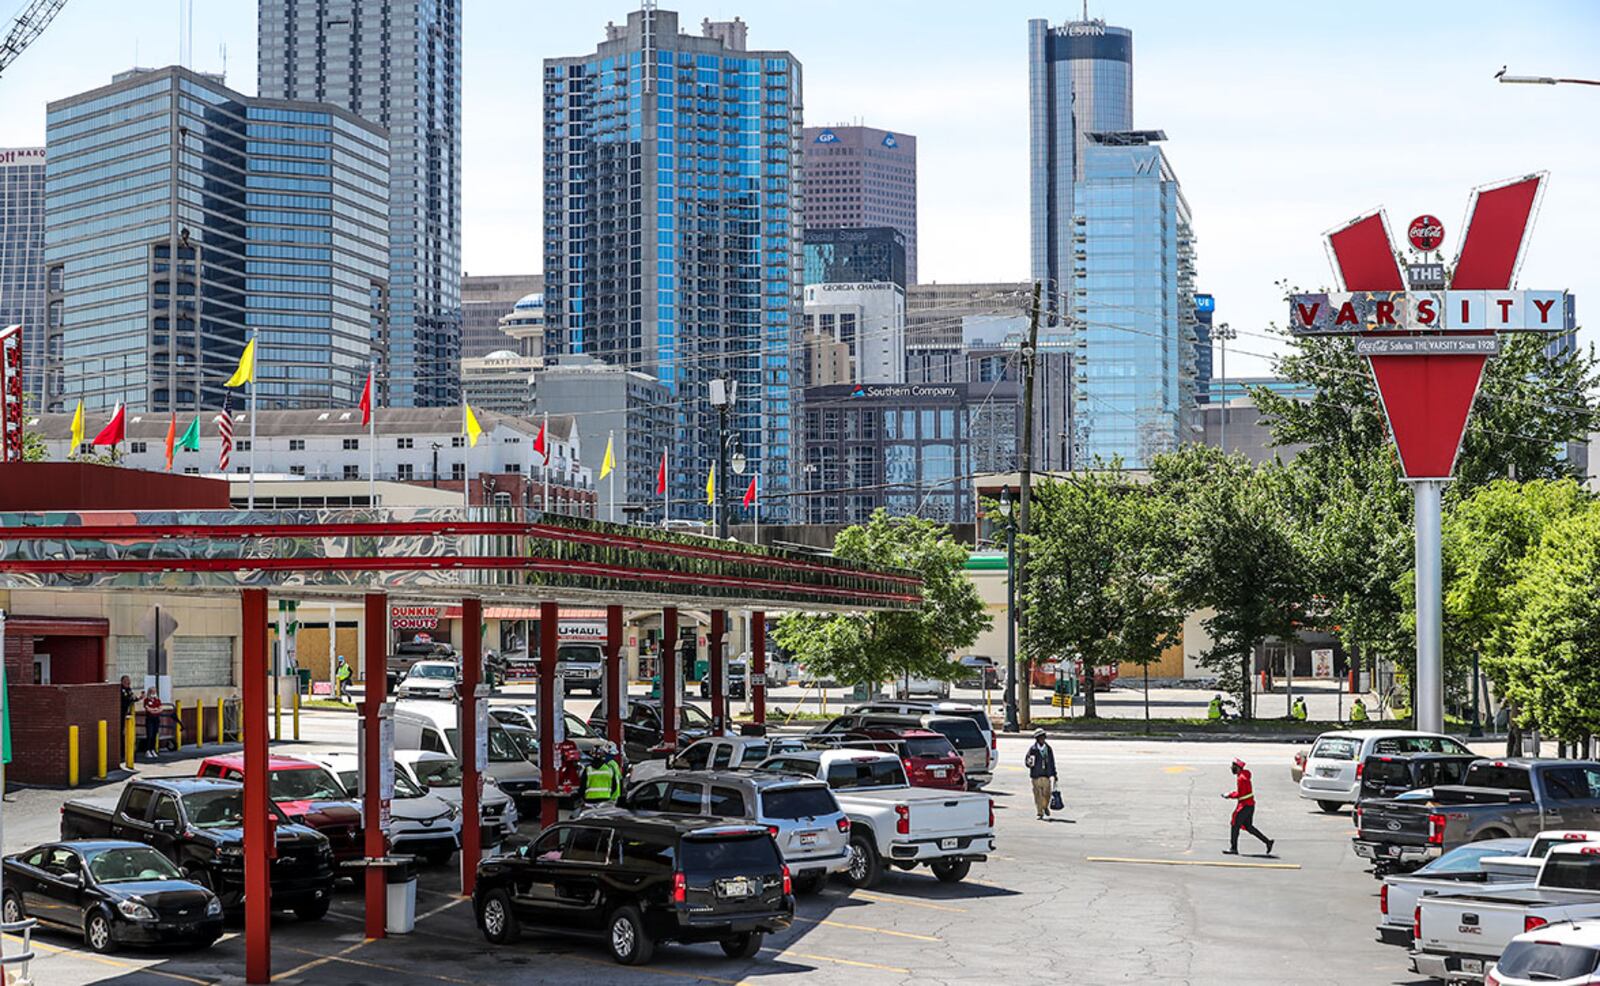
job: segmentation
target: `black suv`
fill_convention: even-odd
[[[662,722],[662,704],[659,698],[630,698],[623,722],[625,760],[631,763],[660,758],[667,755],[657,749],[663,741]],[[698,708],[686,702],[680,702],[677,741],[680,749],[712,732],[712,724],[708,716]],[[599,707],[587,723],[600,736],[606,735],[606,721],[603,707]]]
[[[649,962],[657,942],[718,942],[729,957],[751,958],[759,951],[765,934],[790,927],[795,907],[789,871],[768,829],[709,817],[640,815],[605,807],[551,828],[512,854],[487,858],[479,866],[473,901],[478,925],[491,944],[515,942],[524,925],[549,932],[603,939],[616,962],[633,965]]]

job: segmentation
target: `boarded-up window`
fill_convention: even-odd
[[[223,636],[173,636],[168,643],[169,666],[173,685],[177,687],[227,686],[234,685],[233,660],[233,638]]]
[[[120,635],[114,638],[114,672],[116,681],[123,675],[129,676],[133,687],[137,689],[143,689],[147,668],[149,641],[147,637]]]

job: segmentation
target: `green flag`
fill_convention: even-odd
[[[200,420],[197,415],[179,439],[176,447],[183,450],[199,452],[200,448]]]
[[[4,666],[0,663],[0,707],[0,741],[0,760],[7,764],[12,763],[12,744],[8,686]]]

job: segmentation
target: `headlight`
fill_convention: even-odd
[[[448,805],[446,816],[450,821],[454,821],[458,816],[458,808],[454,805]]]
[[[147,906],[136,900],[126,900],[120,902],[117,906],[118,911],[125,917],[136,920],[154,920],[156,916]]]
[[[223,909],[219,899],[214,897],[207,903],[206,912],[206,916],[219,916],[223,913]]]

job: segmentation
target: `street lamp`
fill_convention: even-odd
[[[1600,80],[1539,76],[1515,76],[1506,74],[1506,66],[1502,67],[1494,76],[1497,81],[1504,84],[1522,84],[1545,85],[1570,84],[1600,86]]]
[[[1228,341],[1237,338],[1237,332],[1231,328],[1229,323],[1224,322],[1216,325],[1212,331],[1212,338],[1220,343],[1220,370],[1217,378],[1221,384],[1221,401],[1222,407],[1219,444],[1224,455],[1228,453],[1226,438],[1226,428],[1228,416],[1227,378],[1226,369],[1226,351]]]
[[[1007,620],[1006,641],[1007,645],[1004,716],[1004,729],[1014,733],[1018,728],[1017,692],[1015,682],[1017,668],[1016,653],[1015,572],[1015,525],[1012,519],[1012,502],[1009,486],[1001,490],[1000,509],[1005,518],[1007,553]]]
[[[726,540],[729,535],[729,521],[727,505],[727,466],[729,441],[728,422],[729,411],[736,397],[737,381],[716,378],[709,381],[710,402],[719,412],[718,448],[713,487],[713,506],[717,537]]]

